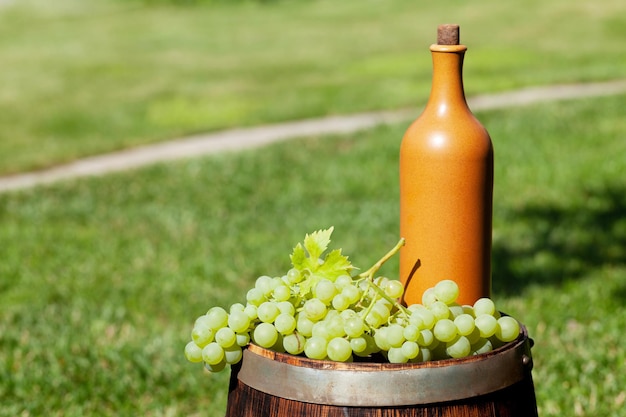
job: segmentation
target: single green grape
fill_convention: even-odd
[[[337,289],[332,281],[325,279],[321,279],[316,285],[314,289],[314,296],[326,305],[329,305],[332,301],[334,297],[337,293]]]
[[[455,358],[460,358],[465,357],[469,355],[471,351],[471,345],[468,339],[464,336],[456,336],[453,340],[446,342],[446,352],[450,357]]]
[[[204,362],[210,365],[216,365],[220,363],[224,358],[224,350],[219,344],[215,342],[211,342],[203,348],[202,353],[202,357]]]
[[[228,348],[236,344],[236,335],[234,331],[229,327],[223,327],[216,332],[215,337],[215,341],[223,348]]]
[[[391,347],[396,348],[401,347],[405,340],[404,335],[404,328],[397,324],[390,324],[387,328],[386,335],[387,341]]]
[[[349,341],[341,337],[334,337],[327,345],[327,354],[328,358],[334,361],[342,362],[346,362],[350,358],[352,354],[352,350],[351,345]]]
[[[436,301],[437,301],[437,299],[434,288],[429,288],[424,291],[424,292],[422,296],[422,304],[426,307],[430,306],[430,305]]]
[[[459,288],[455,281],[449,280],[442,280],[437,283],[434,287],[434,294],[437,299],[447,305],[449,305],[455,302],[459,295]]]
[[[480,298],[474,303],[473,308],[475,317],[485,314],[494,316],[496,311],[494,302],[488,298]]]
[[[416,362],[425,362],[433,360],[433,356],[432,351],[430,348],[420,346],[420,350],[418,355],[415,359]]]
[[[308,318],[304,312],[300,312],[302,313],[298,313],[296,321],[296,328],[299,333],[306,337],[310,337],[312,334],[312,330],[315,323]]]
[[[350,319],[348,318],[360,317],[355,310],[349,308],[340,312],[340,316],[345,320]]]
[[[241,361],[243,354],[242,348],[235,344],[232,346],[224,349],[224,359],[227,364],[231,364],[232,365],[237,363]]]
[[[342,290],[346,287],[354,285],[353,284],[353,278],[348,275],[342,275],[338,277],[337,277],[334,282],[336,288],[340,290]]]
[[[229,314],[231,314],[234,312],[240,311],[240,312],[244,311],[245,307],[243,304],[239,303],[235,303],[231,305],[229,309]]]
[[[453,321],[449,319],[443,319],[436,322],[433,330],[433,334],[438,341],[445,342],[449,342],[453,340],[457,335],[457,329]]]
[[[332,306],[335,310],[340,311],[342,311],[346,309],[350,306],[350,303],[346,296],[343,295],[343,293],[339,293],[334,296],[332,300]]]
[[[238,346],[243,347],[247,346],[249,344],[250,340],[250,335],[249,331],[244,333],[237,333],[236,336],[236,342]]]
[[[296,328],[297,323],[295,317],[286,313],[282,313],[277,316],[275,320],[274,325],[277,331],[283,335],[287,335],[293,333]]]
[[[215,332],[209,323],[209,319],[203,315],[204,319],[200,318],[197,320],[192,329],[191,336],[192,340],[201,348],[205,347],[209,343],[213,342],[214,338]]]
[[[287,272],[287,278],[288,282],[292,284],[296,284],[302,281],[303,278],[301,273],[297,269],[293,268]]]
[[[387,338],[387,327],[380,327],[374,334],[374,340],[376,344],[380,349],[380,350],[387,351],[391,348],[391,346]]]
[[[387,355],[388,361],[391,363],[407,363],[409,359],[404,353],[402,347],[392,347],[388,350]]]
[[[295,316],[296,310],[292,302],[288,301],[277,302],[277,306],[280,312],[280,313],[287,314],[292,315],[290,316]]]
[[[318,321],[324,318],[327,313],[327,307],[321,300],[317,298],[313,298],[306,301],[304,305],[304,311],[307,317],[308,318],[313,321]]]
[[[286,301],[290,299],[291,295],[291,291],[289,287],[285,285],[281,284],[274,288],[274,289],[272,294],[273,298],[276,302]]]
[[[409,324],[404,327],[403,334],[405,340],[409,341],[416,342],[420,333],[420,331],[419,327],[414,324]]]
[[[244,311],[251,321],[256,319],[258,318],[257,311],[258,307],[255,305],[251,304],[247,304],[245,308],[244,307]]]
[[[205,314],[196,318],[195,323],[194,321],[194,326],[205,326],[211,328],[211,319]]]
[[[395,280],[389,280],[386,285],[384,289],[386,295],[392,298],[397,299],[401,298],[404,293],[404,288],[403,284],[399,281]]]
[[[481,338],[488,338],[494,335],[497,329],[498,325],[497,319],[493,316],[487,313],[478,315],[475,319],[475,325],[479,330]]]
[[[520,330],[520,326],[517,320],[512,317],[508,316],[503,316],[496,320],[498,324],[495,335],[500,341],[505,342],[510,342],[514,340],[519,336]]]
[[[273,323],[278,315],[280,314],[280,310],[277,305],[277,304],[271,301],[266,301],[260,305],[257,309],[257,313],[258,319],[265,323]]]
[[[255,288],[250,289],[246,294],[246,299],[248,303],[257,307],[267,300],[265,296],[262,291],[255,287]]]
[[[228,325],[228,314],[223,308],[219,307],[213,307],[208,311],[206,315],[208,319],[210,326],[215,330],[217,330]]]
[[[348,301],[350,305],[357,303],[360,299],[362,295],[362,293],[360,289],[356,286],[351,284],[351,285],[346,286],[342,289],[341,293]]]
[[[364,333],[365,329],[365,324],[361,318],[356,316],[344,320],[344,331],[348,337],[353,338],[359,337]]]
[[[202,348],[198,346],[195,342],[191,341],[185,346],[184,353],[187,360],[193,363],[198,363],[203,361],[202,353]]]
[[[420,351],[419,346],[416,342],[407,340],[403,343],[401,348],[402,350],[403,355],[406,356],[409,360],[413,359],[417,357]]]
[[[327,342],[325,338],[313,336],[306,341],[304,352],[307,357],[313,359],[325,359],[327,354]]]
[[[230,315],[229,315],[227,324],[234,332],[239,333],[247,331],[250,325],[250,319],[246,313],[245,314],[245,307],[243,310],[239,310],[231,311]]]
[[[429,329],[423,329],[425,330],[421,330],[418,336],[417,342],[420,346],[425,347],[431,346],[434,343],[435,339],[433,332]]]
[[[293,355],[297,355],[301,354],[304,350],[307,339],[304,336],[297,332],[284,336],[282,343],[285,351]]]
[[[436,320],[448,319],[450,316],[450,310],[448,306],[444,302],[437,300],[430,304],[428,308],[433,314]]]
[[[278,338],[278,332],[273,324],[262,322],[253,330],[253,339],[255,343],[262,347],[266,348],[270,348],[277,342]]]
[[[267,276],[261,276],[256,279],[254,288],[258,289],[263,295],[267,297],[268,296],[272,293],[273,287],[273,280],[271,277]]]
[[[468,314],[464,313],[454,318],[454,323],[457,328],[458,333],[463,336],[467,336],[471,334],[475,329],[475,325],[474,318]]]
[[[349,340],[351,347],[352,351],[357,355],[365,352],[368,346],[367,341],[364,337],[351,337]]]

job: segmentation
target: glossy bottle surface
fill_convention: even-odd
[[[480,297],[489,297],[491,292],[491,255],[493,164],[493,147],[488,132],[471,112],[466,103],[463,86],[462,71],[464,55],[467,48],[463,45],[442,45],[438,44],[430,46],[433,62],[432,88],[428,102],[421,116],[410,125],[402,141],[400,153],[400,233],[407,241],[400,253],[400,278],[406,289],[404,300],[406,304],[421,303],[422,292],[444,279],[452,279],[460,285],[460,304],[471,304]],[[411,273],[419,258],[419,267]]]

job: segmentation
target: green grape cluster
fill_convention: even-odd
[[[246,293],[246,304],[236,303],[228,309],[213,307],[195,321],[191,334],[191,340],[185,347],[185,355],[188,361],[202,363],[211,371],[217,372],[242,360],[242,350],[251,342],[268,349],[315,359],[345,362],[366,358],[394,363],[416,362],[464,357],[469,355],[485,353],[517,338],[520,332],[520,324],[510,316],[501,315],[490,298],[479,299],[472,306],[456,304],[459,293],[459,286],[453,280],[444,280],[424,292],[421,304],[405,306],[400,303],[405,287],[398,281],[375,275],[383,263],[396,253],[403,244],[403,240],[366,272],[353,276],[349,273],[355,268],[340,251],[334,251],[323,257],[333,228],[305,236],[304,245],[297,245],[291,257],[293,267],[280,277],[261,276],[257,278],[253,287]]]

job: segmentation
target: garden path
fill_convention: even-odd
[[[384,111],[332,116],[245,128],[237,128],[180,138],[169,141],[89,157],[43,170],[0,177],[0,192],[22,189],[78,177],[99,175],[136,168],[147,165],[176,159],[189,158],[221,152],[253,148],[274,142],[307,136],[325,134],[344,134],[367,129],[382,124],[412,120],[419,114],[414,108],[395,111]],[[527,88],[512,91],[468,97],[468,104],[473,111],[524,105],[540,102],[612,95],[626,93],[626,80],[581,84],[558,85]]]

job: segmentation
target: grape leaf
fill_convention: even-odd
[[[328,279],[334,282],[340,275],[349,274],[354,268],[346,256],[342,255],[341,249],[337,249],[330,252],[322,260],[322,256],[328,247],[333,228],[319,231],[306,235],[303,244],[298,243],[294,249],[291,258],[293,267],[301,271],[306,277],[299,285],[299,292],[301,297],[306,296],[319,281],[323,279]]]
[[[307,256],[303,246],[299,242],[294,249],[291,255],[291,261],[294,268],[299,270],[302,272],[308,268],[307,261]]]
[[[327,248],[330,241],[330,237],[334,228],[332,227],[325,230],[321,230],[305,235],[304,242],[296,245],[291,256],[292,266],[302,272],[315,272],[321,263],[321,256]]]
[[[306,235],[304,241],[304,246],[308,253],[310,258],[315,259],[320,258],[323,253],[327,248],[330,241],[330,237],[332,233],[334,228],[330,227],[329,229],[324,230],[320,230]]]
[[[343,256],[341,248],[332,251],[326,256],[324,261],[315,272],[316,274],[333,281],[338,277],[342,275],[349,275],[351,270],[354,268],[349,260],[347,256]]]

